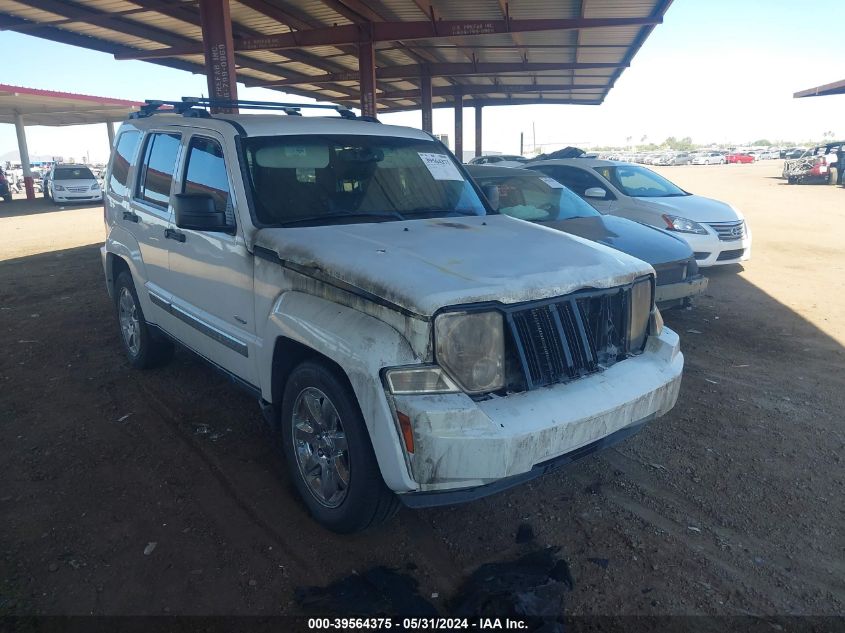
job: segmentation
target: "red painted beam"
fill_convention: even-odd
[[[355,44],[365,40],[370,30],[373,42],[382,42],[486,35],[506,33],[571,30],[579,29],[653,25],[662,23],[662,17],[643,18],[598,18],[507,20],[451,20],[407,22],[383,22],[363,23],[317,28],[261,37],[241,38],[235,41],[235,51],[280,50],[312,46]],[[130,59],[145,59],[202,53],[201,44],[193,46],[189,44],[151,51],[140,51]]]
[[[360,44],[358,53],[360,82],[360,106],[362,115],[375,118],[377,114],[376,87],[376,77],[374,45],[372,41],[365,41]]]
[[[454,118],[455,116],[454,127],[455,136],[454,143],[454,153],[459,162],[463,162],[463,95],[459,93],[456,95],[454,103]]]
[[[237,84],[232,33],[232,25],[229,8],[229,0],[200,0],[199,6],[201,19],[207,82],[210,98],[226,101],[237,100]],[[237,112],[238,109],[212,108],[212,112]]]
[[[421,100],[422,122],[422,129],[427,132],[432,133],[433,129],[432,97],[433,93],[431,82],[431,76],[425,75],[421,78],[419,91],[407,91],[410,92],[419,92]]]

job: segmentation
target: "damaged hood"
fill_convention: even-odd
[[[742,215],[727,203],[697,195],[690,195],[686,196],[660,197],[635,197],[637,203],[659,212],[680,216],[696,222],[728,222],[743,219]]]
[[[606,288],[629,283],[639,276],[653,271],[648,264],[616,250],[547,228],[505,216],[493,215],[329,226],[261,229],[257,233],[254,246],[274,252],[285,265],[330,283],[339,282],[378,297],[419,315],[430,316],[442,307],[497,300],[507,304],[564,295],[583,288]]]

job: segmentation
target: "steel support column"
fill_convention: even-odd
[[[114,125],[112,122],[105,122],[108,138],[109,146],[111,149],[114,145],[114,140],[115,136]]]
[[[475,157],[480,157],[482,154],[482,105],[475,105]]]
[[[237,99],[236,68],[234,58],[234,48],[229,4],[229,0],[200,0],[199,4],[207,81],[209,98],[226,101]],[[237,112],[237,109],[225,108],[211,108],[212,112]]]
[[[455,94],[454,101],[455,127],[454,153],[457,159],[461,162],[463,162],[463,94],[459,89]]]
[[[362,115],[375,118],[377,114],[376,85],[375,54],[374,43],[371,38],[367,41],[359,42],[358,48],[359,56],[358,55],[360,82],[360,102]]]
[[[420,90],[422,118],[422,129],[431,134],[433,130],[432,91],[431,75],[424,74],[420,80]]]
[[[20,113],[16,113],[14,117],[16,131],[21,164],[23,173],[27,200],[35,200],[35,195],[31,167],[26,138],[23,117]]]

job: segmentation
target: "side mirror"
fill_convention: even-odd
[[[607,193],[603,188],[597,187],[593,187],[588,189],[584,192],[584,197],[603,199],[606,197]]]
[[[172,203],[175,217],[175,224],[180,228],[195,230],[221,232],[229,231],[232,227],[227,224],[224,213],[216,210],[213,198],[207,194],[188,194],[182,193],[173,195]]]
[[[483,192],[488,201],[490,205],[494,210],[498,211],[500,203],[498,186],[494,185],[487,185],[483,187]]]

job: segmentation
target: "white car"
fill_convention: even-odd
[[[56,203],[81,202],[101,202],[103,198],[100,182],[86,165],[64,164],[56,164],[51,169],[44,181],[45,185],[44,195]]]
[[[616,215],[675,232],[691,246],[699,267],[733,264],[749,260],[751,256],[751,232],[742,214],[729,204],[684,191],[665,178],[645,167],[610,161],[561,159],[557,160],[532,162],[525,166],[543,172],[570,188],[601,212]]]
[[[106,240],[101,252],[107,282],[128,363],[142,370],[167,361],[177,340],[233,379],[259,402],[285,456],[291,479],[315,520],[334,531],[353,532],[388,519],[401,502],[414,507],[466,502],[520,483],[629,436],[644,423],[669,411],[677,399],[683,364],[678,335],[665,327],[654,304],[655,272],[649,264],[608,247],[494,212],[477,186],[446,148],[424,131],[364,121],[341,107],[342,118],[255,114],[201,115],[192,103],[167,102],[185,113],[158,113],[151,103],[119,129],[105,181]]]
[[[699,153],[692,159],[692,164],[697,165],[725,164],[726,160],[724,155],[721,153],[713,151],[709,151],[707,152]]]

